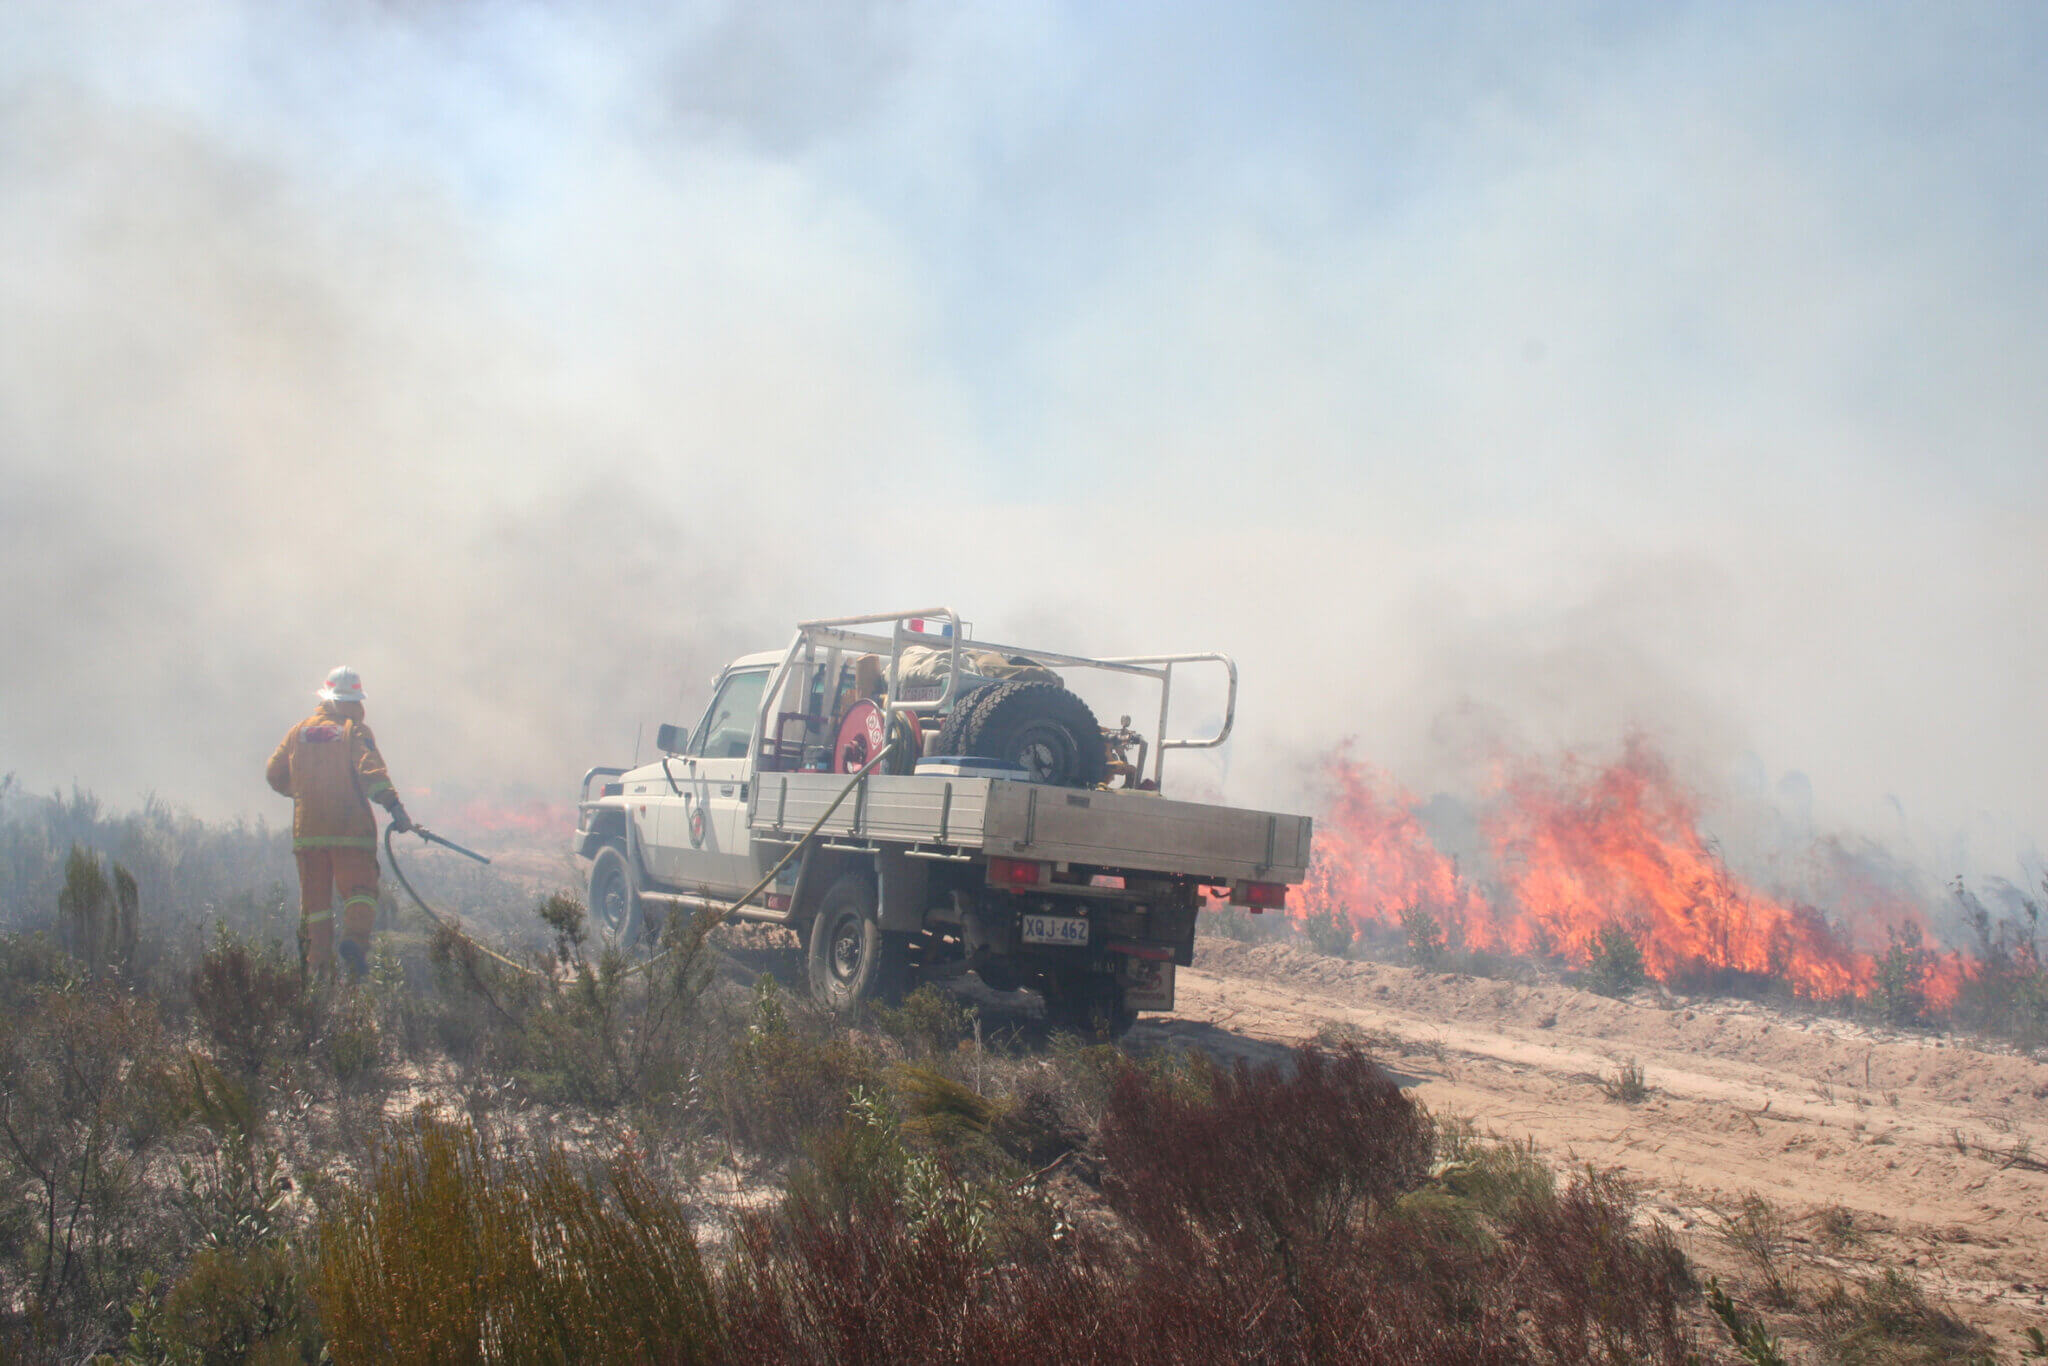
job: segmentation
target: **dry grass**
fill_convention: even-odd
[[[1644,1070],[1634,1058],[1618,1066],[1615,1074],[1597,1080],[1600,1088],[1610,1099],[1625,1104],[1637,1104],[1647,1099],[1654,1090],[1646,1082]]]
[[[396,1134],[382,1147],[361,1188],[342,1199],[322,1225],[314,1296],[336,1361],[446,1362],[703,1361],[718,1359],[716,1310],[686,1212],[628,1149],[601,1164],[581,1168],[559,1149],[533,1154],[492,1153],[474,1132],[424,1121]]]

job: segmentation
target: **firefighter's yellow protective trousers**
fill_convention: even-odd
[[[302,924],[310,971],[331,976],[335,966],[334,900],[339,893],[343,939],[360,945],[367,956],[377,907],[376,825],[368,805],[372,798],[392,806],[398,800],[371,731],[363,721],[362,703],[323,702],[315,713],[289,731],[269,760],[265,775],[273,789],[294,799],[294,843],[302,892]]]
[[[335,915],[338,896],[342,938],[369,949],[378,905],[378,861],[374,849],[332,847],[296,850],[302,905],[302,925],[307,945],[308,967],[318,973],[331,973],[335,962]]]

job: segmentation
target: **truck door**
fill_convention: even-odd
[[[732,896],[752,885],[756,877],[746,816],[747,786],[751,777],[750,747],[771,669],[766,667],[730,671],[721,681],[682,766],[687,770],[686,799],[675,814],[678,829],[661,831],[660,840],[676,857],[680,884],[693,890],[700,887],[714,895]]]

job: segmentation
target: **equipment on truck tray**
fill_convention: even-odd
[[[937,746],[942,753],[1003,759],[1021,765],[1034,781],[1060,786],[1090,788],[1102,783],[1108,771],[1108,752],[1101,729],[1086,702],[1058,682],[1018,681],[989,685],[967,699],[942,732]]]
[[[831,767],[834,772],[851,773],[861,769],[872,755],[880,752],[890,723],[881,705],[869,698],[862,698],[848,707],[838,727]],[[912,772],[922,747],[922,736],[914,716],[908,713],[898,713],[893,720],[896,746],[882,768],[884,773],[901,774]]]

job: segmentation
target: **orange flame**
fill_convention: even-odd
[[[553,848],[566,845],[577,823],[574,807],[539,800],[503,801],[479,797],[463,802],[450,822],[450,833],[460,830],[475,836],[480,843],[493,844],[534,843]]]
[[[1646,743],[1632,739],[1616,763],[1592,769],[1569,759],[1551,771],[1529,762],[1514,768],[1488,806],[1480,826],[1493,862],[1491,899],[1461,877],[1457,865],[1432,843],[1417,816],[1417,801],[1385,775],[1339,752],[1325,766],[1335,794],[1328,814],[1318,825],[1315,858],[1298,903],[1300,914],[1335,914],[1359,924],[1396,925],[1409,910],[1426,910],[1465,948],[1555,957],[1581,967],[1595,955],[1603,930],[1619,925],[1635,937],[1649,975],[1661,982],[1700,980],[1731,972],[1782,979],[1803,997],[1829,999],[1866,995],[1878,985],[1878,958],[1812,907],[1747,886],[1701,833],[1698,805]],[[1915,953],[1920,989],[1931,1009],[1947,1011],[1969,969],[1957,954]],[[1894,897],[1885,908],[1885,923],[1905,928],[1917,945],[1920,920],[1910,905]]]
[[[1456,930],[1464,944],[1485,950],[1504,946],[1485,898],[1460,876],[1456,863],[1435,848],[1415,814],[1416,800],[1383,772],[1339,754],[1327,764],[1327,776],[1337,790],[1331,812],[1318,826],[1313,859],[1301,901],[1304,913],[1335,913],[1361,923],[1398,924],[1404,912],[1423,908]]]
[[[1869,957],[1855,954],[1813,908],[1785,903],[1743,885],[1699,834],[1697,805],[1673,783],[1662,761],[1638,741],[1631,741],[1620,761],[1590,774],[1569,760],[1554,778],[1528,765],[1516,773],[1486,825],[1506,885],[1521,911],[1510,946],[1521,952],[1550,950],[1577,964],[1591,958],[1601,929],[1618,924],[1634,932],[1649,974],[1661,982],[1730,970],[1785,979],[1801,995],[1824,999],[1862,993],[1874,981]]]

